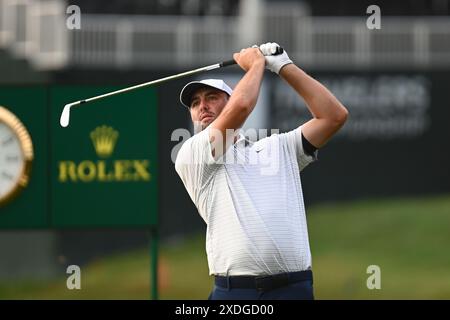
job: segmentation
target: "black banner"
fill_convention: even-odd
[[[306,169],[302,174],[305,196],[307,203],[322,201],[382,196],[420,195],[450,191],[450,172],[447,168],[450,161],[450,152],[447,141],[450,136],[450,126],[446,123],[450,117],[450,110],[448,104],[448,87],[449,74],[444,72],[428,73],[394,73],[390,72],[354,73],[314,73],[313,76],[331,90],[349,111],[348,121],[338,134],[319,152],[319,161]],[[311,115],[302,99],[297,96],[296,92],[283,82],[274,78],[272,83],[271,108],[271,128],[279,128],[282,132],[290,130],[309,120]]]

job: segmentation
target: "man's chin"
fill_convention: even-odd
[[[210,125],[213,121],[215,119],[209,118],[206,120],[201,121],[202,130],[203,129],[204,129]]]
[[[200,133],[198,132],[202,131],[208,127],[213,121],[213,119],[209,120],[197,121],[193,122],[194,126],[194,132],[196,133]]]

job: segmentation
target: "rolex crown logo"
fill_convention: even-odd
[[[99,157],[104,158],[109,157],[113,153],[115,146],[119,133],[111,127],[103,125],[103,126],[98,127],[90,133],[90,137],[93,143],[96,152]]]

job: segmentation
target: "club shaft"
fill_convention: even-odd
[[[97,96],[82,100],[78,101],[78,105],[79,104],[85,103],[101,99],[118,94],[149,86],[180,78],[202,72],[211,70],[230,65],[235,64],[234,60],[224,62],[215,64],[199,68],[181,73],[152,81],[129,87]]]
[[[145,87],[161,83],[171,80],[180,78],[198,73],[212,70],[236,64],[235,60],[231,59],[226,61],[188,71],[174,75],[148,82],[125,88],[115,91],[101,95],[89,98],[75,102],[71,104],[73,106],[93,101],[102,99],[107,97]],[[284,49],[282,47],[278,47],[274,55],[278,55],[283,53]]]

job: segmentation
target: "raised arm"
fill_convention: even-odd
[[[346,120],[348,115],[348,111],[334,96],[330,91],[317,81],[308,75],[291,61],[286,52],[280,55],[274,56],[269,55],[274,52],[279,44],[273,43],[267,43],[260,46],[261,51],[265,56],[267,68],[281,76],[305,101],[309,110],[314,118],[302,125],[302,134],[314,147],[319,148],[326,144],[329,139],[342,127]]]
[[[324,146],[333,135],[342,127],[346,120],[348,115],[348,111],[327,88],[293,64],[288,64],[281,69],[279,74],[305,101],[307,106],[313,117],[314,118],[302,125],[302,134],[311,144],[317,148]]]
[[[227,129],[237,130],[241,128],[247,118],[253,110],[256,104],[260,89],[261,84],[263,77],[265,65],[265,61],[264,57],[258,48],[247,48],[238,53],[234,53],[233,58],[246,73],[234,89],[232,94],[224,108],[218,117],[211,123],[210,140],[212,144],[213,156],[216,158],[225,153],[227,148],[232,144],[232,136],[228,137],[226,135]]]

